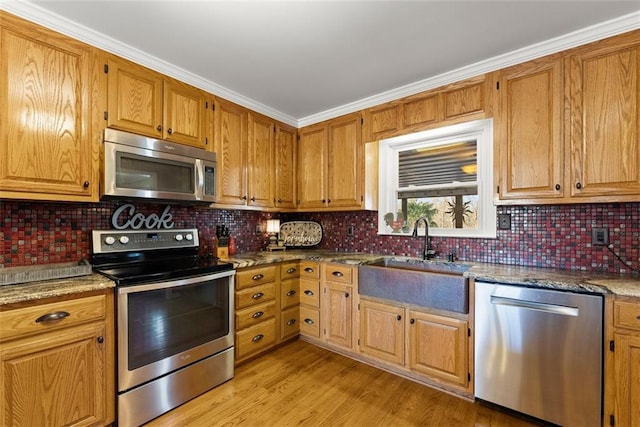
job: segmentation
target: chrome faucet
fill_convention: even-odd
[[[431,259],[435,257],[435,251],[430,248],[429,225],[429,221],[427,217],[421,217],[415,221],[412,237],[418,237],[418,226],[421,221],[423,221],[425,226],[425,238],[423,254],[423,260]]]

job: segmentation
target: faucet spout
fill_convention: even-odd
[[[415,221],[412,237],[418,237],[418,227],[420,222],[424,222],[425,230],[425,236],[423,252],[423,260],[427,260],[435,257],[435,251],[432,250],[430,246],[429,225],[429,221],[427,217],[420,217]]]

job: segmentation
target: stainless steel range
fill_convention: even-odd
[[[118,426],[138,426],[162,414],[233,377],[234,344],[233,321],[233,302],[234,272],[232,264],[222,263],[215,259],[198,257],[199,242],[197,228],[176,230],[115,230],[93,231],[93,264],[95,270],[116,282],[117,361],[118,383]]]

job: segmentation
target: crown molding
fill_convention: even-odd
[[[633,13],[588,27],[545,41],[453,70],[448,72],[381,93],[347,104],[298,119],[298,127],[302,127],[350,113],[382,104],[469,78],[565,50],[640,28],[640,10]]]
[[[175,65],[118,41],[103,34],[58,15],[50,12],[34,4],[25,1],[7,0],[0,2],[0,9],[78,40],[108,52],[132,61],[218,96],[292,126],[298,126],[297,119],[199,76]]]
[[[298,127],[302,127],[398,99],[530,60],[640,28],[640,10],[618,18],[600,23],[545,41],[425,79],[308,116],[298,119],[249,98],[172,64],[127,45],[96,31],[55,14],[27,1],[5,0],[0,2],[0,9],[64,34],[167,75],[290,125]]]

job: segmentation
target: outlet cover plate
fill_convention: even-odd
[[[609,233],[608,228],[604,227],[596,228],[595,226],[592,230],[592,245],[597,246],[607,246],[609,243]]]
[[[498,228],[501,230],[510,230],[511,228],[511,214],[499,214],[498,217]]]

